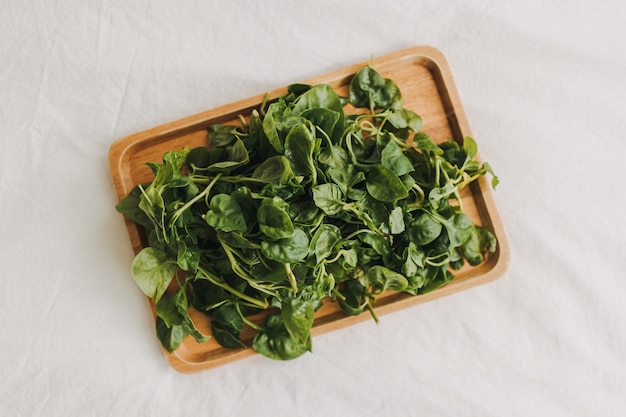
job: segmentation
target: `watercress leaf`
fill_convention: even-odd
[[[332,216],[341,212],[345,204],[344,198],[341,190],[338,185],[330,183],[314,186],[312,189],[313,199],[317,207],[318,207],[328,215]]]
[[[389,226],[390,232],[395,235],[405,232],[404,213],[401,207],[395,207],[390,213],[388,222]]]
[[[169,327],[176,325],[180,325],[185,322],[187,315],[188,302],[184,290],[180,289],[170,294],[164,294],[156,304],[156,313],[165,323]]]
[[[252,174],[252,178],[263,182],[272,183],[276,183],[282,185],[286,184],[293,180],[294,174],[288,159],[283,155],[276,155],[266,159],[256,168]]]
[[[191,272],[195,272],[199,264],[201,255],[198,246],[193,243],[191,237],[188,236],[177,240],[177,264],[182,270]]]
[[[152,223],[144,211],[139,206],[141,199],[142,192],[140,186],[135,186],[128,195],[118,202],[115,208],[117,211],[127,217],[134,222],[146,228],[151,227]]]
[[[282,263],[270,260],[265,261],[267,262],[261,263],[257,263],[251,266],[250,272],[253,277],[261,282],[282,283],[287,282],[288,278],[285,267]]]
[[[287,107],[284,101],[278,101],[269,105],[265,116],[262,123],[263,131],[273,149],[281,155],[283,152],[283,140],[280,134],[280,125],[284,114],[287,109]]]
[[[326,109],[335,112],[338,116],[337,120],[334,124],[332,132],[326,131],[330,126],[330,121],[326,119],[320,127],[324,129],[335,142],[340,138],[343,132],[345,118],[343,108],[343,104],[339,95],[335,92],[333,88],[325,84],[319,84],[309,89],[295,100],[293,108],[293,115],[307,115],[307,110],[318,109]],[[324,118],[330,117],[327,113]],[[312,113],[308,113],[309,118]],[[319,114],[313,117],[319,117]]]
[[[304,227],[309,227],[313,229],[322,222],[323,218],[325,217],[323,212],[316,206],[314,202],[310,200],[299,202],[291,203],[289,212],[294,224]]]
[[[410,242],[408,246],[404,249],[403,254],[403,259],[404,261],[401,268],[401,272],[407,277],[412,277],[417,275],[423,268],[425,264],[425,254],[420,250],[414,242]]]
[[[381,165],[395,172],[397,176],[402,176],[415,170],[411,161],[402,151],[395,140],[391,139],[384,148],[381,153]]]
[[[372,166],[366,176],[366,187],[369,194],[377,200],[384,202],[394,202],[407,197],[408,193],[402,182],[393,171],[381,165],[377,164]]]
[[[154,248],[146,247],[137,254],[131,264],[131,272],[135,281],[143,292],[155,302],[158,302],[171,282],[177,270],[177,266],[176,262],[169,259],[164,252]]]
[[[229,301],[229,298],[225,290],[206,279],[197,279],[191,282],[190,289],[190,303],[196,310],[207,312]]]
[[[271,239],[281,239],[290,237],[294,231],[294,227],[288,212],[288,204],[278,197],[271,198],[264,198],[257,212],[257,219],[260,229],[265,235]]]
[[[370,66],[366,66],[354,75],[351,81],[350,88],[350,102],[354,107],[361,108],[368,108],[371,110],[378,108],[386,109],[390,108],[394,109],[398,109],[402,108],[402,96],[400,90],[394,81],[382,77],[375,69]]]
[[[310,243],[310,250],[315,254],[317,263],[320,263],[324,259],[330,256],[333,252],[336,245],[340,242],[342,237],[340,229],[336,226],[332,224],[322,224],[316,231]]]
[[[318,156],[318,161],[323,164],[327,165],[334,168],[340,168],[346,166],[349,162],[349,156],[346,150],[339,146],[331,145],[326,147],[321,150]]]
[[[341,191],[347,196],[356,185],[365,180],[365,174],[361,171],[357,169],[355,165],[350,164],[344,166],[328,168],[327,173],[331,180],[340,187]]]
[[[208,225],[218,230],[226,232],[244,232],[248,229],[241,208],[234,198],[227,194],[217,194],[210,199],[209,208],[205,216],[205,220]]]
[[[472,160],[477,154],[477,143],[472,137],[466,136],[463,141],[463,150],[465,151],[466,157],[466,161]]]
[[[245,145],[241,139],[236,138],[234,142],[226,148],[226,154],[223,160],[213,163],[206,170],[213,172],[219,172],[230,173],[235,169],[248,163],[249,161],[249,154]]]
[[[301,228],[297,228],[293,231],[292,235],[287,238],[276,241],[261,241],[261,250],[264,256],[273,260],[284,263],[292,263],[301,261],[307,257],[309,252],[308,248],[309,244],[309,240],[305,232]]]
[[[376,91],[384,86],[384,79],[372,67],[368,66],[358,71],[351,80],[349,97],[350,102],[354,107],[361,108],[372,108],[374,107],[372,102],[374,93]]]
[[[368,304],[365,301],[366,288],[356,279],[346,280],[341,291],[343,297],[338,299],[338,303],[342,310],[348,315],[357,316],[361,314]]]
[[[300,115],[311,122],[313,126],[322,131],[330,138],[333,139],[335,128],[342,115],[339,111],[332,110],[326,107],[320,107],[316,108],[310,108],[303,111]]]
[[[437,146],[433,140],[430,136],[423,132],[417,132],[413,138],[413,143],[414,147],[420,150],[425,151],[431,152],[437,155],[443,154],[443,150]]]
[[[231,303],[225,303],[211,312],[211,327],[213,335],[220,344],[225,347],[232,348],[245,347],[245,344],[241,341],[240,336],[244,328],[244,324],[242,316],[238,312],[236,307]]]
[[[456,213],[449,219],[442,221],[442,223],[446,230],[450,241],[450,248],[458,247],[465,243],[470,237],[473,223],[467,215],[463,213]]]
[[[301,344],[305,344],[311,337],[310,332],[314,319],[314,314],[315,310],[313,300],[307,300],[299,298],[294,298],[290,297],[282,301],[281,308],[281,315],[285,327],[291,336],[292,339]]]
[[[411,242],[421,246],[428,244],[435,240],[440,235],[443,228],[442,224],[434,219],[433,217],[426,213],[423,213],[415,218],[411,223],[408,230],[408,236]]]
[[[457,190],[456,186],[452,183],[447,183],[442,187],[436,187],[431,190],[428,195],[428,199],[432,207],[436,209],[445,204],[448,200]]]
[[[160,317],[157,317],[156,322],[156,336],[166,350],[171,353],[177,349],[181,345],[183,341],[189,334],[186,326],[182,324],[169,327],[167,325]]]
[[[492,168],[487,162],[483,162],[481,168],[481,173],[490,173],[492,176],[492,180],[491,185],[494,190],[500,182],[498,176],[496,176]]]
[[[494,235],[488,230],[480,226],[474,225],[471,229],[470,237],[467,240],[462,246],[462,251],[463,255],[467,260],[470,265],[474,266],[479,264],[484,261],[484,254],[489,252],[493,253],[496,248],[496,240]]]
[[[164,226],[165,212],[165,203],[163,197],[157,188],[151,185],[144,190],[143,189],[138,206],[157,228]]]
[[[290,84],[287,88],[287,90],[289,94],[294,96],[294,99],[301,95],[312,88],[313,86],[308,84],[298,83],[293,83],[295,84]]]
[[[234,248],[243,249],[257,249],[258,245],[252,242],[247,238],[240,233],[236,232],[226,232],[218,231],[217,234],[218,241],[222,242],[230,247]]]
[[[208,141],[211,148],[217,148],[224,147],[233,143],[238,137],[238,126],[214,124],[209,126],[207,130],[208,134]]]
[[[399,129],[409,129],[414,132],[418,132],[422,125],[422,121],[421,117],[414,112],[403,108],[391,111],[387,119],[387,120],[394,128]]]
[[[374,293],[381,293],[387,290],[403,291],[408,285],[408,280],[402,274],[380,265],[375,265],[368,270],[364,278],[364,279],[367,284],[371,285]]]
[[[376,233],[372,232],[365,233],[360,233],[358,236],[359,240],[368,245],[379,255],[383,256],[389,254],[391,251],[391,247],[389,241],[384,237]]]
[[[311,337],[302,343],[292,338],[284,324],[280,314],[269,314],[266,319],[264,329],[257,334],[253,341],[253,349],[257,352],[271,359],[278,360],[288,360],[296,358],[311,350]]]
[[[338,262],[340,262],[342,270],[351,270],[357,267],[358,263],[358,256],[354,248],[349,249],[345,249],[340,251],[341,256]]]
[[[316,167],[313,158],[313,153],[315,149],[316,139],[311,129],[311,125],[301,124],[292,128],[286,138],[284,144],[284,155],[289,161],[295,175],[316,176]]]

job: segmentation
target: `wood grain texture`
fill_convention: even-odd
[[[382,76],[394,80],[402,92],[405,107],[419,114],[423,120],[422,130],[438,142],[451,138],[462,144],[463,137],[472,135],[447,61],[440,51],[428,46],[417,46],[330,72],[302,82],[313,85],[323,83],[330,85],[340,94],[346,95],[351,77],[362,67],[371,63]],[[161,162],[162,155],[169,150],[205,145],[207,141],[206,127],[213,124],[237,124],[240,115],[246,116],[264,100],[266,92],[258,95],[150,129],[116,141],[110,148],[109,159],[110,170],[118,199],[124,198],[135,185],[152,181],[152,173],[145,162]],[[498,238],[498,249],[476,268],[467,266],[456,272],[454,280],[446,286],[426,294],[417,296],[400,293],[388,292],[377,298],[375,309],[379,315],[388,313],[489,282],[502,276],[509,263],[509,248],[500,217],[496,209],[488,179],[483,176],[461,192],[464,210],[475,222],[489,228]],[[255,354],[252,349],[225,349],[213,339],[199,345],[189,336],[175,353],[164,352],[171,366],[181,372],[194,372],[222,365]],[[329,300],[317,311],[312,335],[338,329],[371,318],[367,313],[357,316],[346,316],[336,303]],[[124,218],[133,252],[138,253],[145,245],[140,228],[130,220]],[[189,313],[201,332],[210,335],[210,322],[207,316],[195,310]],[[286,94],[287,86],[269,92],[270,100]],[[254,334],[247,328],[241,338],[249,346]],[[155,306],[148,300],[153,312]],[[262,320],[262,315],[252,320]]]

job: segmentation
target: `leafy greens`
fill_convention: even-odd
[[[247,325],[257,332],[251,347],[267,357],[282,360],[295,358],[311,350],[311,332],[315,311],[325,302],[336,300],[346,314],[357,315],[367,309],[377,321],[374,308],[377,295],[389,290],[418,295],[447,284],[464,264],[477,265],[496,249],[496,238],[489,230],[473,223],[463,211],[460,189],[489,172],[494,188],[499,181],[488,164],[476,161],[477,143],[468,136],[460,144],[451,140],[438,144],[420,130],[421,116],[403,107],[402,93],[393,80],[382,78],[374,68],[367,65],[352,78],[348,97],[341,97],[328,85],[291,85],[286,94],[254,111],[237,126],[216,124],[208,128],[208,146],[173,150],[163,155],[162,163],[148,163],[154,174],[153,182],[138,186],[116,206],[117,210],[144,228],[149,244],[132,261],[131,272],[140,289],[156,304],[156,333],[164,348],[172,353],[190,335],[200,344],[210,338],[196,328],[187,311],[192,307],[209,315],[213,337],[224,347],[243,348],[242,333]],[[250,315],[267,311],[263,325],[250,321]]]

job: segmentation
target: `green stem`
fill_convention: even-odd
[[[210,193],[211,189],[215,185],[222,175],[220,172],[212,180],[203,191],[199,193],[193,198],[186,203],[181,207],[174,212],[171,219],[170,224],[171,225],[175,224],[178,219],[182,214],[186,210],[198,201],[203,198]]]
[[[265,329],[264,328],[251,321],[247,319],[241,311],[240,307],[238,303],[234,303],[237,311],[245,324],[257,331],[262,331]]]
[[[265,300],[259,300],[255,298],[249,296],[237,290],[229,285],[220,278],[214,275],[205,269],[200,267],[197,269],[211,282],[219,287],[241,299],[257,307],[262,309],[266,309],[269,307],[269,303]]]
[[[378,316],[376,314],[369,298],[367,298],[366,301],[366,306],[373,318],[376,323],[378,324],[379,322]]]
[[[298,290],[297,285],[295,274],[293,272],[291,268],[290,263],[285,263],[284,266],[290,284],[292,289],[293,293],[296,294]]]

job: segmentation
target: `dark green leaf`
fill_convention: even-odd
[[[293,234],[287,238],[276,241],[261,241],[261,250],[264,256],[273,260],[284,263],[291,263],[300,261],[306,258],[308,254],[308,249],[309,241],[305,233],[302,229],[296,228],[293,232]]]
[[[403,183],[393,171],[381,165],[373,165],[366,176],[366,187],[369,194],[377,200],[384,202],[394,202],[402,199],[408,197],[408,192]]]
[[[205,219],[208,225],[218,230],[226,232],[245,232],[247,227],[241,208],[235,199],[229,195],[225,194],[217,194],[210,200],[209,210],[206,214]]]
[[[266,198],[262,201],[257,213],[257,218],[260,229],[266,236],[272,239],[281,239],[290,237],[294,231],[294,227],[292,222],[288,213],[288,204],[278,197]]]
[[[311,339],[309,338],[303,343],[293,339],[283,323],[281,315],[277,314],[272,314],[267,316],[264,330],[260,331],[254,339],[253,344],[253,349],[257,352],[269,358],[276,360],[288,360],[296,358],[311,350]]]

